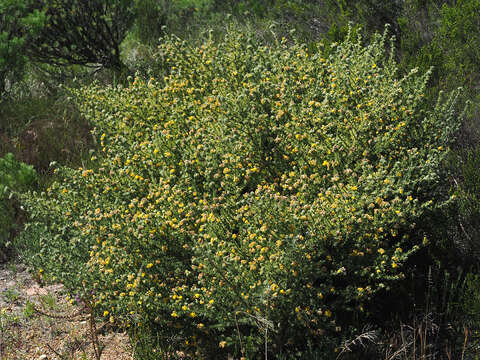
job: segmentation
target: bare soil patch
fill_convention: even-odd
[[[0,360],[86,360],[95,359],[86,312],[83,317],[82,308],[71,303],[62,285],[56,284],[42,286],[34,279],[25,266],[17,262],[7,264],[0,264]],[[133,360],[132,350],[127,334],[108,331],[103,331],[97,335],[103,349],[100,360]],[[44,315],[66,316],[80,312],[81,316],[75,317],[75,321]],[[101,329],[103,324],[97,323],[97,329]]]

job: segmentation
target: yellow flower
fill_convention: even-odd
[[[227,344],[226,341],[222,341],[219,343],[219,347],[222,348],[224,348],[226,345]]]
[[[427,237],[425,235],[422,242],[423,245],[427,245],[429,242]]]
[[[103,314],[104,318],[105,317],[109,314],[109,311],[105,310]]]

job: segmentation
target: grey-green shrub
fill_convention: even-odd
[[[371,301],[378,292],[390,293],[415,267],[411,255],[431,245],[425,219],[452,201],[445,188],[444,162],[461,120],[456,114],[455,93],[430,108],[424,96],[429,73],[420,75],[414,70],[400,77],[387,36],[376,35],[367,46],[351,34],[325,58],[321,51],[313,53],[303,44],[288,45],[284,38],[266,47],[253,34],[229,31],[222,42],[208,41],[196,48],[174,37],[163,39],[155,57],[169,69],[163,79],[135,80],[127,87],[103,88],[93,86],[75,92],[80,109],[93,124],[100,150],[92,156],[90,165],[75,169],[60,167],[57,172],[58,180],[43,193],[24,200],[36,221],[44,221],[45,237],[35,242],[42,247],[32,263],[63,282],[69,290],[93,301],[100,316],[123,327],[143,326],[161,343],[175,332],[179,350],[207,358],[233,353],[255,359],[267,347],[270,354],[290,356],[321,351],[329,358],[339,342],[367,322],[374,308]]]

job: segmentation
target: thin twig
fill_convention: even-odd
[[[62,358],[63,356],[51,347],[50,344],[47,343],[46,345],[50,351],[51,351],[57,355],[58,357]]]
[[[355,337],[354,339],[345,341],[341,346],[341,350],[337,357],[338,360],[343,354],[348,352],[352,352],[352,347],[355,346],[359,346],[366,347],[364,340],[366,340],[374,344],[377,337],[377,332],[374,330],[368,330],[368,327],[366,327],[361,334]]]
[[[55,314],[51,314],[39,309],[34,306],[33,307],[34,311],[42,315],[46,316],[50,318],[67,320],[72,321],[76,321],[80,319],[74,319],[76,318],[81,315],[82,315],[86,309],[85,305],[83,308],[76,312],[72,314],[61,315]]]
[[[100,352],[98,339],[97,335],[96,328],[95,320],[93,312],[93,306],[91,306],[88,302],[90,315],[89,321],[90,329],[90,335],[92,339],[92,343],[94,350],[96,360],[100,360],[101,355]]]
[[[467,347],[468,337],[469,333],[467,327],[464,327],[464,342],[462,351],[462,355],[461,360],[463,360],[465,355],[466,345]]]
[[[239,338],[241,350],[242,356],[246,355],[244,354],[244,350],[242,340],[241,334],[240,332],[238,323],[237,319],[237,315],[235,312],[235,322]]]
[[[265,329],[265,360],[268,360],[268,326],[266,326]]]

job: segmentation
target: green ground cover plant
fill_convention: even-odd
[[[455,94],[440,97],[433,108],[424,96],[429,73],[419,74],[414,70],[400,77],[394,58],[393,45],[385,35],[376,35],[365,45],[359,35],[349,34],[344,42],[333,45],[326,57],[319,42],[314,53],[301,43],[288,44],[284,38],[266,46],[253,34],[229,30],[224,39],[193,46],[172,36],[163,38],[154,58],[168,66],[164,78],[132,81],[127,87],[87,87],[73,92],[84,116],[93,124],[99,150],[92,153],[88,164],[78,168],[57,167],[56,180],[43,194],[33,193],[23,199],[31,215],[31,222],[21,238],[27,260],[43,276],[61,281],[75,295],[94,304],[97,314],[117,326],[144,330],[158,345],[175,343],[176,349],[196,357],[224,356],[228,353],[252,359],[262,356],[306,357],[320,354],[332,356],[339,346],[376,316],[373,303],[377,295],[391,296],[415,268],[414,254],[435,245],[424,219],[441,221],[442,210],[453,202],[444,183],[448,175],[444,163],[461,120],[456,111]]]
[[[20,209],[15,197],[15,193],[25,191],[30,188],[35,184],[37,178],[36,173],[32,166],[16,161],[12,153],[8,153],[0,158],[0,260],[6,261],[9,248],[13,239],[14,234],[17,229],[17,222]]]

